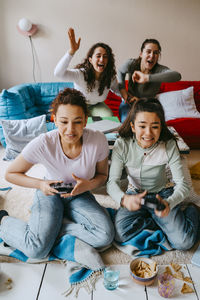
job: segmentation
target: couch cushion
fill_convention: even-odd
[[[177,81],[179,82],[163,83],[161,85],[160,92],[166,92],[171,91],[182,90],[187,88],[191,86],[195,87],[194,88],[194,98],[197,110],[200,112],[200,81]]]
[[[40,134],[45,132],[47,131],[46,122],[46,115],[42,115],[40,116],[28,119],[16,120],[2,120],[0,121],[3,128],[3,131],[6,142],[6,148],[5,155],[3,159],[6,160],[11,160],[15,158],[22,150],[26,145],[29,142]]]
[[[105,101],[106,105],[108,105],[111,110],[113,111],[113,115],[118,117],[119,119],[119,108],[121,101],[121,97],[118,96],[111,91],[109,91],[107,98]]]
[[[178,119],[167,121],[167,125],[169,126],[173,126],[186,143],[190,148],[191,149],[200,149],[200,119],[198,118],[182,118]]]
[[[161,93],[157,95],[158,100],[160,101],[163,107],[164,108],[166,121],[178,118],[200,118],[200,114],[197,110],[195,104],[193,96],[193,86],[183,90],[173,91]]]
[[[6,118],[15,119],[20,119],[25,118],[26,114],[26,108],[25,101],[22,101],[20,94],[14,92],[10,92],[10,91],[4,89],[0,95],[0,118],[3,119],[8,119]]]
[[[73,82],[50,82],[48,83],[28,83],[14,86],[7,90],[3,90],[0,96],[0,120],[3,119],[5,120],[8,119],[12,120],[27,119],[38,116],[44,114],[50,119],[50,115],[49,110],[51,103],[60,91],[67,87],[73,88]],[[6,144],[5,139],[3,133],[2,126],[0,126],[0,142],[5,148]]]
[[[26,118],[29,118],[37,116],[43,114],[48,114],[50,106],[50,105],[60,91],[67,87],[72,88],[73,88],[73,83],[71,82],[49,82],[45,83],[32,83],[22,84],[11,88],[9,91],[13,91],[21,96],[21,101],[24,102],[25,106],[25,110]]]

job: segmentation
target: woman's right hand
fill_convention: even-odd
[[[132,81],[138,83],[143,84],[147,82],[149,82],[149,74],[146,74],[140,71],[134,71],[133,75],[132,76]]]
[[[41,180],[39,186],[39,188],[43,193],[44,194],[47,196],[52,195],[54,195],[58,193],[59,192],[50,185],[53,183],[60,183],[63,181],[59,181],[45,180]]]
[[[79,49],[80,45],[81,38],[80,37],[76,43],[76,40],[74,30],[73,28],[69,28],[68,33],[69,40],[70,44],[70,48],[68,52],[69,52],[70,55],[74,55],[75,52]]]
[[[140,209],[141,207],[141,202],[142,198],[144,198],[147,193],[147,191],[144,191],[144,192],[137,194],[132,195],[126,194],[124,196],[122,202],[122,206],[126,208],[130,211],[136,211]]]

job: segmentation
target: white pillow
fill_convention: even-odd
[[[158,99],[164,108],[166,121],[178,118],[200,118],[200,114],[197,110],[193,96],[193,87],[189,87],[189,88],[182,90],[167,92],[156,95]]]
[[[1,120],[0,122],[3,128],[3,133],[5,137],[6,144],[6,148],[5,155],[2,160],[11,160],[16,158],[16,157],[29,142],[36,137],[42,133],[44,133],[47,131],[46,122],[46,115],[42,115],[40,116],[28,119],[14,120]]]

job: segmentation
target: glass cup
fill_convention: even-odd
[[[104,269],[104,285],[106,289],[110,290],[114,290],[118,287],[119,281],[119,274],[120,274],[119,270],[115,270],[111,267],[108,267]]]
[[[158,278],[158,291],[160,295],[161,296],[167,298],[171,297],[173,293],[174,289],[175,281],[173,276],[169,274],[165,273],[162,273]]]

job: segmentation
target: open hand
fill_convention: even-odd
[[[74,30],[73,28],[69,28],[68,33],[69,40],[70,44],[70,47],[69,54],[72,55],[79,49],[80,45],[81,38],[80,37],[76,43],[76,40]]]
[[[70,194],[62,194],[61,197],[66,198],[72,196],[74,196],[80,194],[89,190],[89,181],[85,179],[81,178],[78,177],[73,174],[72,175],[73,179],[75,179],[77,183],[76,184]]]

